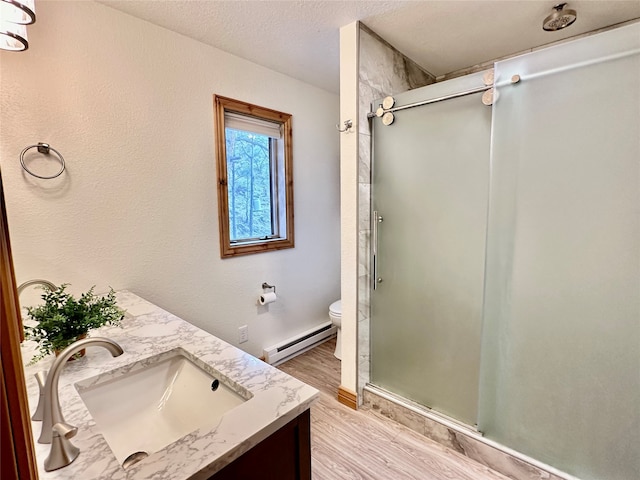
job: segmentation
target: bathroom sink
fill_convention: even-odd
[[[251,398],[249,392],[179,348],[77,383],[76,388],[100,431],[121,465],[128,459],[142,459],[201,427],[214,427],[226,413]]]

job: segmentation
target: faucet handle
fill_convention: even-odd
[[[45,397],[45,389],[44,389],[46,382],[48,371],[40,371],[34,375],[38,384],[39,388],[39,398],[37,407],[31,419],[35,421],[42,421],[44,417],[44,413],[45,403],[44,399]]]
[[[66,423],[58,423],[54,425],[53,430],[53,435],[55,436],[57,432],[57,434],[64,437],[64,438],[69,439],[73,438],[78,432],[78,428],[65,422]]]
[[[53,471],[68,465],[74,461],[79,454],[80,450],[69,441],[68,439],[74,436],[77,432],[77,428],[64,423],[56,423],[52,428],[52,433],[51,450],[49,455],[44,462],[45,471]]]

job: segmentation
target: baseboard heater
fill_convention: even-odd
[[[337,333],[337,328],[329,321],[273,346],[267,348],[263,350],[265,362],[275,366],[285,361],[310,349],[328,339]]]

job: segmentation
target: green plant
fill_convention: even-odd
[[[76,299],[69,293],[65,291],[69,284],[63,284],[55,290],[44,289],[42,296],[45,304],[27,308],[28,319],[38,322],[35,326],[24,325],[25,338],[36,341],[39,345],[39,353],[32,358],[31,365],[51,353],[62,350],[73,343],[79,337],[86,334],[91,330],[106,325],[119,325],[125,312],[116,305],[115,293],[112,288],[106,296],[100,297],[94,294],[94,287]]]

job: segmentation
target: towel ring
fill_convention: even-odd
[[[37,145],[32,145],[27,147],[23,149],[20,155],[20,161],[23,169],[28,173],[33,176],[37,178],[44,179],[52,179],[57,177],[62,174],[65,169],[65,162],[63,157],[58,151],[53,148],[48,144],[39,142]],[[29,170],[25,163],[24,158],[25,153],[32,148],[37,148],[38,152],[49,156],[51,150],[56,154],[61,165],[61,167],[59,171],[53,175],[49,176],[45,176],[39,175]]]

